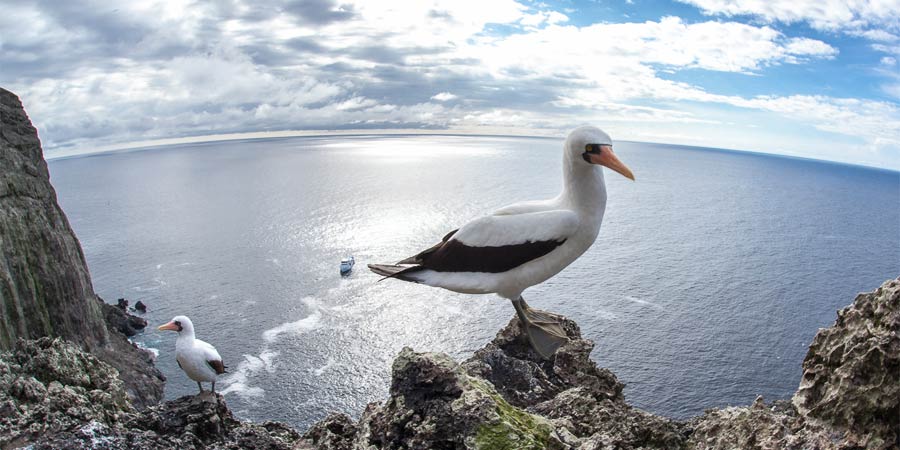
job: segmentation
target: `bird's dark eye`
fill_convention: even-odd
[[[601,148],[600,144],[587,144],[585,147],[585,151],[589,153],[597,154],[601,153]]]
[[[181,330],[182,332],[182,325],[180,321],[174,321],[174,323],[178,328],[179,333]]]

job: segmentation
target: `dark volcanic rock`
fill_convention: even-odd
[[[14,448],[29,445],[34,449],[96,448],[101,449],[199,449],[211,447],[237,449],[290,449],[301,435],[283,424],[271,422],[256,424],[237,421],[226,407],[223,397],[207,393],[197,396],[187,396],[139,411],[132,407],[116,370],[96,357],[61,339],[44,338],[34,341],[20,341],[13,351],[0,354],[0,448]]]
[[[563,327],[571,341],[557,351],[553,359],[545,360],[533,350],[520,328],[518,319],[514,317],[505,328],[501,329],[494,339],[463,364],[468,373],[491,382],[510,404],[520,407],[529,407],[553,398],[567,389],[580,387],[599,397],[623,401],[622,391],[624,387],[610,371],[600,368],[589,358],[594,346],[593,342],[582,338],[579,327],[574,321],[564,318]]]
[[[751,407],[736,407],[712,410],[688,422],[685,427],[691,432],[687,447],[691,449],[842,449],[870,449],[875,450],[900,449],[898,407],[900,400],[900,370],[898,366],[900,321],[900,279],[886,281],[876,292],[859,294],[852,305],[838,312],[838,319],[832,327],[821,329],[815,338],[803,363],[804,373],[792,403],[780,402],[767,406],[759,398]]]
[[[636,409],[626,404],[622,391],[624,387],[610,371],[600,368],[590,358],[594,343],[581,337],[579,326],[566,318],[564,326],[570,341],[556,352],[552,359],[544,360],[531,348],[520,328],[518,319],[513,318],[507,326],[499,332],[493,341],[480,350],[464,364],[470,374],[489,380],[510,403],[552,420],[560,436],[566,436],[566,444],[588,448],[679,448],[685,438],[669,420]]]
[[[116,307],[117,307],[123,311],[127,311],[129,305],[129,301],[127,299],[123,298],[118,298],[120,299],[117,299]]]
[[[598,367],[588,358],[593,343],[582,339],[573,323],[566,324],[571,340],[549,361],[540,360],[524,345],[515,319],[487,346],[462,365],[442,354],[417,353],[406,347],[393,362],[390,396],[384,404],[370,404],[357,422],[343,414],[332,414],[302,435],[280,423],[255,424],[236,420],[220,395],[187,396],[139,411],[134,410],[115,371],[97,358],[62,340],[21,341],[14,352],[0,354],[0,449],[31,444],[32,448],[168,449],[173,448],[373,450],[378,449],[703,449],[882,450],[899,448],[891,433],[893,392],[899,382],[888,359],[869,360],[865,378],[843,367],[857,365],[845,356],[840,364],[827,365],[816,361],[820,354],[843,354],[849,338],[860,347],[858,355],[868,355],[895,339],[900,280],[893,280],[874,293],[860,296],[853,306],[842,311],[836,326],[820,331],[804,366],[815,368],[815,382],[828,380],[826,397],[804,396],[802,387],[795,402],[811,406],[797,408],[787,400],[766,404],[760,397],[752,406],[717,409],[682,423],[637,410],[625,403],[621,385],[611,373]],[[842,404],[854,413],[821,407],[818,417],[808,414],[819,404]],[[865,407],[864,392],[875,395]],[[855,376],[855,382],[843,381],[845,376]]]
[[[112,365],[117,369],[134,404],[139,407],[157,403],[161,400],[164,377],[154,366],[148,354],[132,345],[118,330],[129,331],[140,323],[132,320],[118,321],[114,327],[107,327],[108,308],[97,301],[80,245],[57,201],[37,134],[17,97],[0,87],[0,350],[11,348],[18,338],[33,339],[45,336],[61,337],[76,343]]]
[[[349,450],[354,449],[354,441],[357,437],[359,431],[357,425],[350,417],[345,414],[332,413],[323,420],[313,425],[303,436],[306,444],[301,448],[313,448],[319,450]]]
[[[0,241],[0,349],[10,349],[18,338],[32,339],[44,336],[57,336],[84,343],[88,348],[104,345],[107,338],[100,305],[95,302],[89,273],[78,241],[57,201],[37,134],[17,97],[0,87],[0,229],[2,233]]]
[[[133,309],[138,312],[141,313],[146,313],[147,309],[145,304],[142,301],[138,300],[135,305]]]
[[[818,331],[803,363],[803,374],[799,388],[792,401],[803,414],[848,431],[851,436],[870,448],[893,445],[900,449],[900,278],[887,282],[874,292],[859,294],[851,305],[839,311],[837,319],[833,326]]]
[[[121,381],[117,376],[117,371],[94,356],[69,343],[59,339],[42,338],[35,341],[21,340],[13,351],[0,354],[0,403],[5,414],[0,414],[0,448],[10,448],[32,442],[47,436],[53,436],[73,432],[92,422],[105,423],[114,423],[126,414],[133,411]]]
[[[135,335],[142,331],[148,324],[146,320],[140,317],[128,313],[127,309],[123,308],[121,302],[117,305],[113,306],[101,301],[105,319],[109,327],[118,331],[126,336],[130,337]]]

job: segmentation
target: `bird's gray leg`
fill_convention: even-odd
[[[215,393],[215,381],[213,381],[211,387],[211,391],[214,395]]]
[[[553,356],[556,350],[568,341],[567,335],[561,325],[560,317],[553,314],[530,308],[520,295],[519,298],[512,301],[523,329],[533,347],[543,358],[548,359]]]
[[[204,392],[202,386],[200,382],[197,382],[197,384],[201,394]]]

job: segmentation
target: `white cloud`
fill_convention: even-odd
[[[698,7],[706,14],[730,16],[750,15],[759,17],[769,22],[782,22],[786,23],[805,22],[818,29],[827,30],[849,29],[856,30],[872,26],[893,29],[900,27],[900,0],[736,0],[677,0]]]
[[[444,102],[456,99],[458,98],[457,96],[449,92],[441,92],[431,97],[431,99],[439,101]]]
[[[17,73],[9,86],[22,96],[48,148],[66,145],[100,145],[129,141],[234,132],[377,127],[501,129],[532,134],[559,134],[571,126],[589,121],[610,125],[632,139],[651,139],[656,136],[704,135],[706,145],[716,145],[708,130],[737,129],[714,115],[695,112],[690,107],[696,104],[760,112],[803,122],[806,126],[848,137],[866,148],[891,148],[898,141],[900,117],[894,104],[816,96],[742,96],[717,94],[670,76],[686,70],[761,75],[770,67],[836,57],[838,50],[824,41],[786,35],[771,26],[724,21],[689,23],[675,16],[639,23],[571,25],[564,14],[512,1],[440,0],[422,2],[390,1],[323,1],[329,8],[297,12],[236,1],[195,6],[184,2],[166,8],[125,3],[116,14],[106,5],[74,5],[72,14],[23,5],[0,17],[0,27],[14,31],[0,36],[0,65]],[[517,30],[510,35],[491,31],[494,23]],[[897,51],[882,33],[879,51]],[[123,33],[133,40],[122,44]],[[156,7],[165,14],[149,14]]]

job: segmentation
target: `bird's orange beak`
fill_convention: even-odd
[[[158,330],[163,331],[178,331],[178,325],[177,325],[172,321],[158,327]]]
[[[634,181],[635,179],[634,175],[628,167],[618,159],[611,146],[602,144],[600,153],[586,153],[589,162],[607,167]]]

